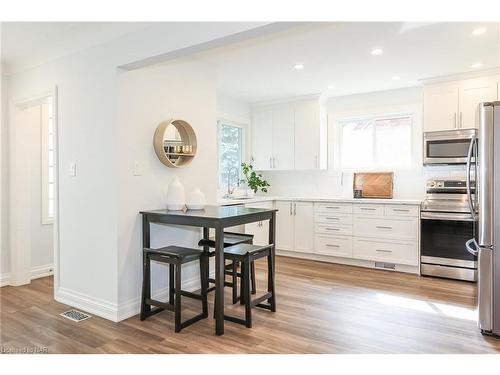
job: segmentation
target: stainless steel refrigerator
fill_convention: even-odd
[[[470,197],[471,195],[471,174],[475,175],[476,185],[476,194],[475,205],[471,199],[471,215],[477,216],[477,226],[476,237],[468,241],[466,245],[468,251],[478,256],[478,295],[479,327],[482,333],[500,336],[500,101],[483,103],[479,104],[480,123],[477,143],[470,147],[468,159],[467,188]]]

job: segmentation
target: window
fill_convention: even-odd
[[[223,122],[219,122],[219,143],[218,147],[219,151],[219,187],[227,187],[229,172],[230,174],[230,180],[231,186],[236,186],[240,178],[242,158],[242,129],[241,127]]]
[[[388,168],[407,168],[411,167],[412,153],[412,115],[370,118],[355,120],[345,120],[340,122],[341,132],[341,147],[340,163],[341,169],[365,169]]]
[[[41,105],[41,125],[42,137],[41,136],[42,167],[42,224],[49,224],[53,223],[55,212],[55,128],[52,98],[49,98],[46,103]]]

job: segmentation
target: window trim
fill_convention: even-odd
[[[49,116],[49,106],[53,105],[51,97],[40,105],[41,142],[41,192],[41,225],[50,225],[54,223],[56,208],[56,160],[57,156],[55,143],[56,141],[56,136],[54,108],[52,108],[52,119],[50,119]],[[52,135],[53,139],[53,146],[54,158],[53,162],[54,174],[53,178],[54,190],[54,213],[53,217],[49,215],[49,133],[49,121],[52,120],[53,127],[53,131]]]
[[[336,147],[337,150],[335,168],[343,172],[365,171],[370,172],[385,169],[389,169],[392,171],[407,171],[415,168],[416,162],[413,157],[415,152],[415,119],[417,115],[414,111],[403,111],[399,112],[378,113],[370,115],[368,114],[358,115],[352,115],[340,116],[335,119],[336,132],[337,136]],[[370,120],[374,122],[378,120],[384,120],[398,118],[402,117],[410,117],[410,165],[403,167],[377,166],[376,165],[366,168],[342,168],[343,138],[342,123]],[[373,152],[375,152],[375,138],[373,133],[372,137],[373,147]]]
[[[219,190],[221,189],[228,188],[220,181],[221,169],[221,149],[220,145],[221,135],[221,129],[222,125],[226,125],[234,127],[239,128],[241,132],[240,147],[240,161],[244,162],[245,158],[246,146],[246,125],[242,124],[232,121],[228,119],[220,118],[217,122],[217,155],[218,153],[217,174],[218,186]],[[241,180],[241,169],[238,169],[238,180]]]

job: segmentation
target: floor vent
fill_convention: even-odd
[[[379,262],[375,262],[375,267],[377,268],[381,268],[389,270],[395,270],[395,264],[391,263]]]
[[[77,310],[72,309],[67,311],[60,314],[59,315],[76,322],[80,322],[87,319],[91,318],[92,316]]]

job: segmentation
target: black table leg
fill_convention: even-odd
[[[142,288],[141,309],[140,319],[143,320],[150,315],[151,311],[151,305],[145,303],[146,300],[151,298],[150,269],[150,264],[149,260],[143,250],[143,284]],[[150,224],[148,220],[146,215],[142,215],[142,236],[143,248],[150,248]]]
[[[215,293],[215,308],[216,330],[216,335],[224,335],[224,289],[225,273],[224,250],[223,244],[224,238],[223,226],[217,226],[215,229],[215,285],[216,288]]]
[[[271,306],[271,311],[276,312],[276,304],[275,281],[275,245],[270,253],[268,260],[271,264],[268,271],[268,292],[272,292],[272,297],[268,301]],[[276,212],[273,212],[270,220],[269,221],[269,244],[275,244],[276,226]]]

